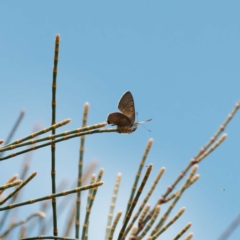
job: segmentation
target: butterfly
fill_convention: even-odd
[[[107,118],[107,123],[109,124],[116,125],[119,133],[130,133],[134,132],[137,128],[138,125],[147,122],[151,121],[153,119],[149,119],[141,122],[135,122],[135,113],[134,100],[132,95],[130,91],[127,91],[121,98],[118,105],[119,112],[110,113]]]

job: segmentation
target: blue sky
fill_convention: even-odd
[[[239,100],[240,78],[240,30],[239,1],[125,1],[118,2],[106,1],[72,1],[68,3],[64,1],[29,1],[10,3],[6,1],[0,3],[0,72],[1,84],[0,95],[2,112],[1,117],[1,139],[6,138],[20,111],[25,108],[26,115],[14,138],[20,138],[32,132],[34,126],[37,122],[43,127],[49,126],[51,121],[51,90],[54,44],[55,35],[59,33],[61,37],[57,86],[57,122],[67,118],[73,119],[70,124],[56,131],[75,129],[81,125],[84,102],[90,103],[88,125],[105,121],[109,113],[117,110],[117,104],[122,94],[128,90],[132,92],[139,121],[152,118],[152,122],[144,124],[147,128],[152,129],[150,133],[140,126],[132,135],[123,135],[114,133],[87,136],[86,140],[84,160],[87,166],[93,159],[98,160],[98,169],[103,167],[105,171],[103,179],[105,185],[99,189],[91,218],[89,239],[96,239],[104,234],[110,201],[115,178],[118,172],[122,172],[122,182],[115,210],[124,210],[136,172],[148,139],[153,138],[154,142],[146,164],[153,163],[153,172],[148,184],[150,184],[161,167],[166,167],[166,172],[150,202],[152,205],[185,167],[189,161],[216,131]],[[226,129],[229,138],[222,145],[200,164],[198,172],[201,176],[198,182],[186,192],[172,213],[176,213],[182,206],[186,207],[186,213],[162,237],[170,240],[189,222],[193,223],[190,231],[194,232],[194,239],[216,239],[239,213],[240,205],[239,146],[240,114],[238,113]],[[37,171],[38,175],[25,189],[20,200],[39,197],[51,193],[50,176],[50,147],[34,152],[29,172]],[[57,183],[66,178],[73,182],[77,175],[77,166],[79,138],[57,144]],[[0,163],[2,168],[1,183],[19,171],[23,160],[23,155]],[[19,218],[27,216],[29,212],[39,209],[37,204],[19,210]],[[240,239],[240,227],[228,238],[232,240]],[[58,223],[64,225],[64,219]]]

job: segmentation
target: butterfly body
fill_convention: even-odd
[[[133,97],[130,91],[127,91],[121,98],[118,105],[118,109],[122,112],[118,112],[110,113],[108,116],[107,120],[108,124],[116,125],[119,133],[130,133],[134,132],[137,128],[138,125],[142,123],[143,122],[135,122],[135,110]],[[147,120],[145,121],[151,121],[151,119]]]

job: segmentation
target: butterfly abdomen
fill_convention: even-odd
[[[127,126],[128,127],[124,126],[122,127],[120,126],[117,127],[119,133],[125,133],[129,134],[136,130],[136,128],[129,127]]]

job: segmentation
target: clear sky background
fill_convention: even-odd
[[[57,85],[57,122],[71,117],[71,124],[57,130],[57,132],[74,129],[81,125],[84,102],[90,103],[88,125],[105,121],[109,113],[116,111],[118,102],[123,93],[129,90],[133,93],[139,121],[152,118],[152,122],[144,124],[151,132],[140,127],[133,134],[127,135],[112,133],[86,136],[84,162],[86,167],[93,159],[98,161],[97,173],[100,168],[106,169],[102,180],[106,183],[98,191],[90,220],[89,239],[104,239],[108,211],[116,174],[122,172],[122,181],[115,211],[124,210],[137,169],[148,140],[153,137],[154,142],[146,164],[153,163],[153,171],[145,190],[149,187],[161,167],[166,167],[166,172],[151,199],[150,204],[154,205],[157,200],[185,167],[189,161],[217,130],[240,99],[240,1],[204,1],[52,1],[0,1],[0,79],[1,83],[0,94],[1,107],[0,128],[0,138],[5,140],[21,109],[25,109],[26,114],[13,139],[20,138],[31,133],[36,122],[45,128],[51,124],[51,92],[54,44],[54,40],[57,33],[61,35]],[[239,111],[226,129],[228,136],[225,142],[199,165],[200,180],[186,191],[174,210],[171,217],[182,207],[186,207],[186,212],[161,238],[170,240],[189,222],[194,223],[188,232],[193,231],[195,240],[213,240],[218,238],[223,231],[240,212],[240,139],[240,115]],[[51,191],[51,181],[50,172],[51,162],[50,147],[34,151],[29,172],[38,171],[37,177],[25,187],[21,196],[21,201],[48,195]],[[71,183],[76,179],[79,143],[79,139],[74,139],[57,144],[57,183],[67,178]],[[24,156],[17,157],[1,162],[1,185],[13,174],[20,172]],[[39,209],[39,204],[18,208],[18,220],[26,217],[31,212]],[[72,197],[62,211],[66,214],[59,219],[59,234],[62,234],[73,198]],[[240,235],[240,227],[228,239],[238,240]],[[83,202],[81,217],[86,209]],[[30,236],[37,232],[31,231]]]

